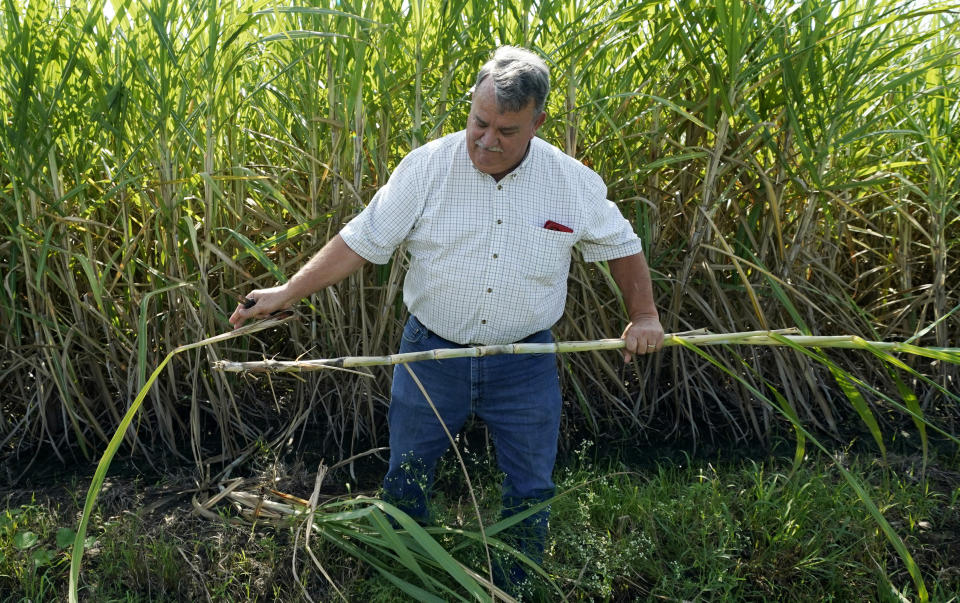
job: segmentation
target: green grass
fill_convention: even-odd
[[[189,480],[174,484],[169,476],[161,483],[146,485],[137,477],[114,475],[108,497],[97,507],[95,518],[97,529],[87,536],[87,576],[79,592],[82,600],[113,601],[180,601],[194,598],[224,601],[266,600],[296,600],[301,588],[291,574],[292,538],[288,531],[211,523],[193,513],[187,496],[171,496],[172,490],[189,489]],[[23,493],[7,494],[0,521],[0,601],[41,601],[66,600],[70,543],[60,531],[72,531],[80,506],[70,498],[77,485],[70,483],[43,489],[29,502],[11,502],[23,498]],[[312,575],[304,578],[304,584],[319,593],[322,577]],[[25,532],[37,535],[30,547],[17,546]],[[351,561],[344,558],[344,574]],[[36,557],[43,555],[44,563],[37,563]]]
[[[545,568],[572,600],[642,600],[648,597],[708,601],[731,600],[896,600],[896,591],[913,600],[912,581],[898,556],[833,463],[818,455],[791,475],[787,459],[695,460],[683,456],[646,462],[639,470],[621,462],[591,461],[585,445],[570,465],[559,471],[558,488],[570,491],[552,504],[551,537]],[[918,560],[933,601],[948,601],[960,586],[960,567],[956,566],[960,472],[946,471],[937,478],[919,476],[921,459],[898,457],[887,469],[871,457],[841,454],[847,469],[858,475]],[[941,459],[945,467],[955,467],[955,460]],[[545,586],[540,595],[551,601]]]
[[[704,601],[898,600],[898,592],[911,601],[916,594],[905,566],[830,459],[815,455],[791,475],[789,459],[769,456],[693,457],[677,451],[663,457],[654,449],[641,452],[649,457],[640,463],[598,458],[587,441],[556,472],[561,496],[552,503],[551,533],[544,568],[556,587],[541,580],[534,586],[534,599],[557,600],[556,586],[571,600],[626,601],[655,598]],[[229,525],[195,516],[185,495],[168,496],[184,485],[167,478],[155,485],[113,476],[108,496],[99,502],[79,594],[102,600],[179,600],[209,596],[217,600],[297,600],[304,588],[316,601],[338,598],[307,557],[298,524],[266,520]],[[856,473],[917,560],[933,602],[955,601],[960,587],[960,478],[956,458],[934,456],[924,476],[919,457],[892,456],[886,467],[870,454],[839,453],[846,469]],[[30,500],[25,493],[8,494],[0,523],[0,589],[9,599],[51,600],[64,595],[68,578],[68,551],[64,542],[79,510],[79,501],[63,494],[76,488],[70,484],[37,492]],[[405,595],[361,560],[315,538],[311,549],[349,600],[384,601],[407,600]],[[457,463],[448,456],[440,467],[434,507],[439,524],[458,529],[475,529],[475,519]],[[499,502],[499,478],[482,445],[464,453],[486,522],[493,523]],[[303,496],[312,486],[312,476],[302,468],[277,466],[266,455],[249,469],[262,465],[262,477],[281,476],[281,488]],[[460,560],[479,568],[484,555],[474,546],[455,553]],[[451,548],[458,542],[455,534],[438,533],[437,540]],[[217,507],[224,519],[238,517],[227,504]],[[341,472],[330,483],[350,479]]]

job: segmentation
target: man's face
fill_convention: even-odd
[[[475,167],[480,171],[491,175],[498,180],[504,176],[520,163],[526,152],[528,144],[544,121],[545,113],[541,112],[535,116],[533,99],[518,112],[501,112],[497,105],[495,87],[491,78],[486,78],[474,91],[471,109],[466,130],[468,153]]]

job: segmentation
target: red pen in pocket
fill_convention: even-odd
[[[550,230],[561,232],[569,233],[573,233],[572,229],[568,227],[556,222],[552,220],[548,220],[544,225],[544,228]]]

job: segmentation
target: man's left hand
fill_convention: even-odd
[[[641,355],[652,353],[662,349],[664,337],[664,330],[657,316],[643,317],[635,319],[628,324],[621,337],[625,342],[625,347],[623,355],[625,362],[629,362],[634,354]]]

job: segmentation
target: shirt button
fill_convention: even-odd
[[[500,219],[499,219],[495,222],[499,225],[500,224],[502,224],[502,220]]]
[[[480,321],[482,325],[483,324],[485,325],[487,321],[484,319]]]
[[[502,190],[503,186],[499,184],[498,183],[497,188],[498,190]]]
[[[493,289],[492,288],[488,288],[487,291],[487,293],[492,293]]]
[[[499,254],[495,253],[491,256],[495,259],[497,259]]]

